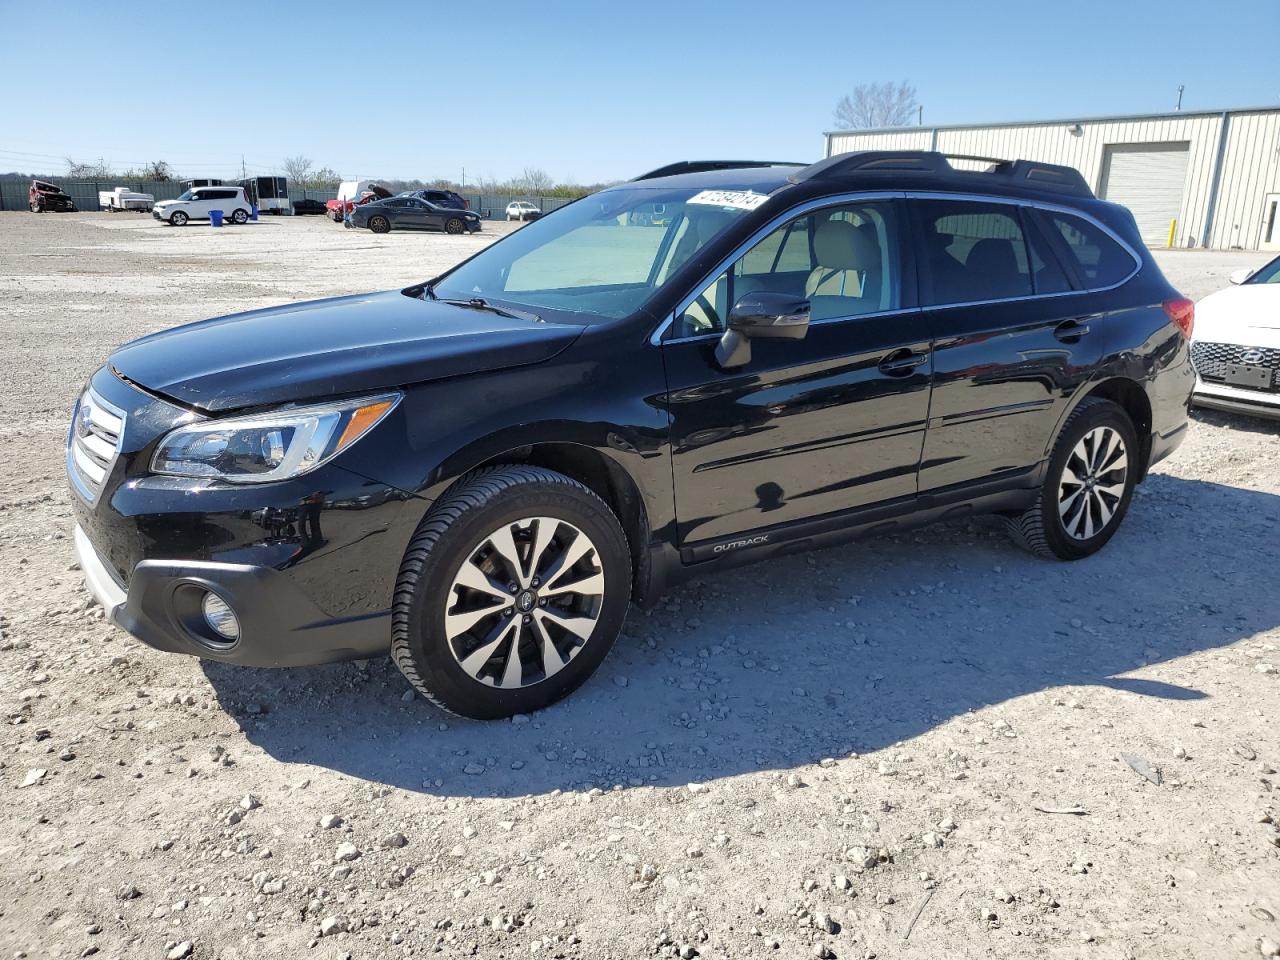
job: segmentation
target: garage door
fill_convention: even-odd
[[[1106,200],[1122,204],[1133,212],[1143,239],[1149,246],[1163,246],[1167,243],[1170,223],[1180,215],[1189,154],[1189,142],[1158,144],[1119,144],[1107,146],[1104,170],[1103,196]]]

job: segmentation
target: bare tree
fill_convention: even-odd
[[[103,160],[83,162],[67,158],[67,178],[72,179],[111,179],[117,176]]]
[[[310,159],[302,155],[290,156],[283,161],[283,166],[289,180],[300,186],[308,186],[312,175],[312,168]]]
[[[167,182],[173,179],[173,171],[165,161],[153,161],[143,168],[141,179],[150,181]]]
[[[532,194],[543,194],[551,190],[555,185],[554,178],[544,170],[539,168],[525,167],[518,182],[525,192]]]
[[[900,83],[891,82],[862,84],[855,87],[851,94],[842,97],[836,105],[834,117],[836,126],[840,129],[863,129],[905,126],[910,124],[918,107],[915,87],[905,81]]]
[[[340,183],[341,179],[340,175],[335,171],[327,167],[323,167],[308,174],[308,178],[305,185],[314,188],[335,187]]]

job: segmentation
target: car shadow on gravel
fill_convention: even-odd
[[[376,783],[439,795],[480,797],[521,795],[601,786],[677,785],[759,771],[786,771],[831,757],[892,747],[969,711],[1065,686],[1108,686],[1141,710],[1144,699],[1206,700],[1201,690],[1123,674],[1192,653],[1227,645],[1280,624],[1280,593],[1273,586],[1280,551],[1280,496],[1157,474],[1140,488],[1127,522],[1108,547],[1090,560],[1068,565],[1037,560],[1009,545],[997,519],[978,519],[756,565],[685,585],[648,614],[633,611],[616,649],[590,683],[563,702],[522,722],[480,723],[450,718],[419,698],[402,699],[409,687],[388,660],[275,672],[207,663],[204,668],[221,704],[240,724],[247,739],[283,763],[316,765]]]
[[[1280,418],[1261,417],[1216,410],[1202,407],[1193,407],[1192,416],[1195,420],[1212,425],[1265,436],[1280,436]]]

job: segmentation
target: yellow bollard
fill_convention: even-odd
[[[1177,222],[1176,218],[1170,221],[1170,225],[1167,246],[1170,249],[1174,247]]]

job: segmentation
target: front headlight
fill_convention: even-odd
[[[152,460],[152,473],[217,479],[245,483],[269,482],[292,478],[314,470],[354,443],[387,415],[400,402],[400,393],[388,394],[323,404],[293,407],[267,413],[194,423],[174,430],[161,441]]]

